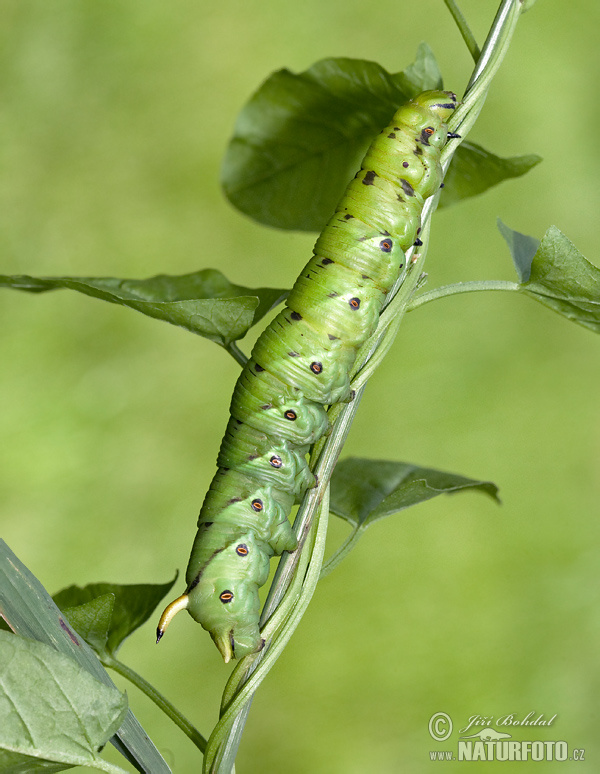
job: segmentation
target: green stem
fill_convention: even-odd
[[[362,534],[361,528],[356,526],[348,537],[338,548],[327,561],[323,564],[320,575],[320,580],[332,572],[337,566],[355,546]]]
[[[520,0],[503,0],[499,8],[483,47],[481,55],[468,83],[463,100],[448,122],[450,131],[455,131],[459,127],[463,139],[471,129],[484,105],[489,87],[506,54],[522,10]],[[444,166],[445,153],[452,153],[456,149],[450,142],[444,149],[442,156],[442,166]]]
[[[473,34],[470,29],[463,14],[454,0],[444,0],[444,1],[454,20],[469,50],[474,61],[477,62],[481,53]]]
[[[140,675],[129,667],[118,660],[111,657],[104,657],[101,662],[106,666],[111,668],[131,682],[141,691],[149,697],[186,735],[203,754],[207,745],[207,741],[191,723],[158,691]]]
[[[243,368],[248,360],[248,357],[241,351],[235,342],[231,342],[225,346],[226,350]]]
[[[493,280],[475,281],[456,283],[436,288],[421,294],[412,300],[409,305],[407,311],[411,311],[432,301],[445,297],[466,293],[486,291],[519,291],[522,287],[517,283],[509,281]]]

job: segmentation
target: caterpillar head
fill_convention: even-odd
[[[423,92],[410,101],[430,110],[438,115],[443,122],[446,122],[458,105],[458,98],[452,91],[431,90]]]

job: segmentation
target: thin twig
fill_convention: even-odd
[[[474,61],[477,62],[481,53],[474,36],[468,25],[464,16],[460,10],[457,4],[454,0],[444,0],[445,3],[453,18]]]

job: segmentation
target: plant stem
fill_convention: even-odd
[[[248,360],[248,357],[241,351],[235,342],[231,342],[223,348],[230,354],[243,368]]]
[[[118,660],[110,657],[104,657],[101,662],[106,666],[111,668],[134,684],[137,688],[148,696],[186,735],[203,754],[207,745],[207,741],[193,725],[158,691],[140,675],[129,667]]]
[[[480,50],[463,14],[454,0],[444,0],[447,7],[453,17],[456,24],[469,50],[474,61],[477,62],[480,56]]]
[[[484,281],[473,281],[456,283],[435,288],[419,295],[412,300],[409,305],[407,311],[411,311],[430,302],[441,298],[465,293],[487,291],[518,291],[521,289],[519,284],[511,281],[491,280]]]
[[[359,527],[355,527],[347,538],[336,550],[327,561],[323,564],[320,575],[320,579],[324,578],[333,571],[352,549],[361,537],[362,531]]]

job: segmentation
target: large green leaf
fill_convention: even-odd
[[[455,474],[402,462],[356,458],[348,458],[338,464],[332,477],[330,510],[356,527],[363,529],[380,519],[442,494],[449,494],[470,490],[480,491],[498,501],[497,488],[492,482],[473,479]]]
[[[0,539],[0,614],[16,634],[45,643],[78,663],[99,681],[114,688],[114,684],[90,647],[75,632],[39,581],[20,561],[4,541]],[[110,741],[139,771],[148,774],[167,774],[171,771],[131,711],[128,710],[123,723]]]
[[[58,771],[78,765],[107,770],[105,761],[99,757],[98,753],[121,725],[127,712],[127,697],[111,685],[105,685],[90,675],[88,671],[69,657],[60,653],[51,646],[2,631],[0,637],[0,770],[17,772]],[[111,766],[112,771],[124,771]]]
[[[330,218],[348,183],[354,175],[370,142],[389,122],[399,105],[423,90],[442,87],[442,79],[433,54],[426,44],[420,44],[415,62],[400,73],[390,74],[374,62],[344,58],[324,59],[298,75],[284,69],[272,74],[258,89],[240,113],[223,163],[222,181],[225,194],[237,208],[259,222],[282,229],[320,231]],[[541,160],[533,155],[503,159],[474,144],[465,142],[454,156],[440,202],[442,206],[479,194],[506,179],[524,174]]]
[[[322,59],[304,72],[296,74],[284,69],[274,73],[261,85],[240,113],[223,163],[222,180],[224,191],[234,206],[261,223],[285,229],[320,231],[331,215],[348,182],[354,175],[369,142],[387,123],[398,106],[420,91],[441,86],[441,77],[431,50],[423,43],[419,49],[415,63],[402,73],[390,74],[374,62],[345,58]]]
[[[90,584],[82,588],[74,585],[60,591],[53,597],[54,601],[65,613],[76,630],[101,657],[114,656],[124,640],[149,619],[158,604],[170,590],[176,579],[165,584],[147,584],[123,585],[104,583]]]
[[[230,283],[222,273],[213,269],[207,269],[180,276],[160,275],[142,280],[113,278],[59,277],[0,276],[0,286],[35,293],[67,288],[113,303],[129,307],[149,316],[177,325],[226,347],[234,341],[242,338],[252,326],[287,296],[288,290],[265,288],[252,289]]]
[[[576,323],[600,334],[600,269],[588,261],[559,229],[553,226],[548,229],[541,242],[512,230],[499,220],[499,228],[509,247],[520,279],[520,291]]]

